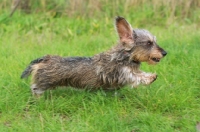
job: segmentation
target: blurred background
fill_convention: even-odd
[[[31,14],[40,13],[47,13],[53,17],[61,17],[65,16],[70,17],[99,18],[109,17],[114,18],[117,14],[125,17],[129,17],[136,20],[140,25],[146,24],[157,25],[168,25],[176,21],[176,22],[189,24],[194,23],[200,23],[200,0],[1,0],[0,5],[0,13],[10,12],[12,16],[12,14],[19,11],[22,13],[27,13]]]

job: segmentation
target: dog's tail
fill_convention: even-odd
[[[39,62],[43,61],[43,56],[42,58],[38,58],[32,61],[31,62],[27,68],[23,71],[21,75],[21,79],[26,78],[30,75],[33,69],[32,68],[33,65],[36,64],[41,63]]]

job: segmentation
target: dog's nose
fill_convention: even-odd
[[[166,56],[167,54],[167,52],[163,50],[162,53],[163,56]]]

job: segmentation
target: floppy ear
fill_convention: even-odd
[[[117,18],[116,16],[116,22],[115,24],[117,32],[119,36],[120,42],[124,45],[126,50],[130,50],[134,45],[135,33],[132,28],[130,24],[122,17],[118,16]]]

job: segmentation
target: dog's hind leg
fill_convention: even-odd
[[[40,88],[38,88],[37,83],[36,85],[35,83],[31,85],[31,89],[32,93],[35,97],[39,97],[43,94],[45,90]]]

